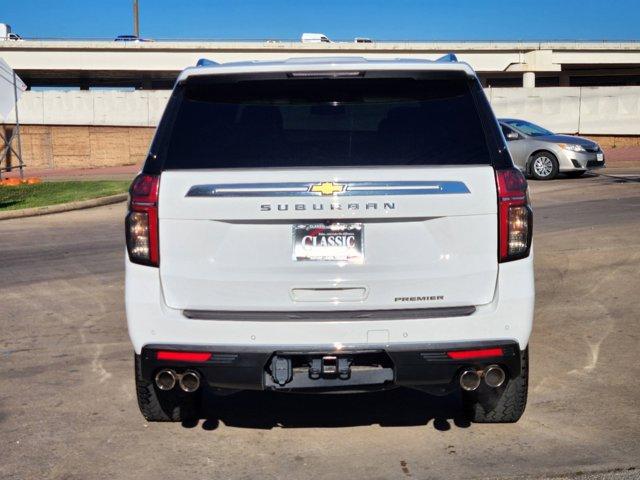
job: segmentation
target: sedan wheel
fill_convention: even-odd
[[[555,178],[558,172],[558,164],[556,159],[551,153],[542,152],[537,154],[532,158],[531,165],[531,173],[534,178],[541,180],[549,180]]]

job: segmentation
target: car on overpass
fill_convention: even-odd
[[[152,41],[151,39],[147,39],[134,35],[119,35],[113,40],[116,42],[148,42]]]
[[[330,39],[324,34],[320,33],[303,33],[301,37],[301,43],[332,43]]]
[[[582,137],[556,134],[540,126],[525,120],[508,118],[501,118],[499,122],[515,165],[527,175],[538,180],[550,180],[556,177],[559,173],[563,173],[570,177],[579,177],[589,170],[605,167],[604,153],[601,148],[596,142]]]
[[[17,34],[12,32],[11,27],[10,25],[2,23],[0,23],[0,41],[3,40],[8,40],[19,41],[23,40],[21,36]]]

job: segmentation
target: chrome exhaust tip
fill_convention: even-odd
[[[172,389],[175,387],[177,379],[176,373],[172,370],[168,369],[163,369],[158,372],[155,377],[155,382],[157,386],[160,390],[167,391]]]
[[[506,374],[504,370],[500,366],[496,365],[489,365],[484,371],[483,377],[485,382],[489,387],[493,388],[497,388],[503,385],[506,379]]]
[[[188,370],[180,376],[179,383],[180,387],[183,391],[188,393],[195,392],[200,386],[200,376],[198,372],[192,370]]]
[[[475,391],[480,385],[481,381],[481,377],[477,370],[464,370],[461,375],[459,381],[461,388],[466,391]]]

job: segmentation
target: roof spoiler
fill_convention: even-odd
[[[335,63],[346,63],[354,61],[366,61],[366,58],[362,57],[322,57],[323,60]],[[432,61],[434,63],[454,63],[458,62],[457,56],[453,53],[449,53]],[[310,57],[312,58],[304,57],[295,57],[284,60],[285,63],[298,63],[303,64],[308,63],[312,63],[318,60],[318,58]],[[196,66],[197,67],[217,66],[221,65],[220,63],[206,58],[202,58],[197,61]],[[418,61],[417,59],[413,59],[411,60]]]

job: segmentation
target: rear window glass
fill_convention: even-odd
[[[222,83],[196,76],[181,91],[172,125],[162,132],[166,137],[162,152],[163,169],[240,168],[405,165],[488,164],[492,162],[467,78],[347,78],[252,80]]]

